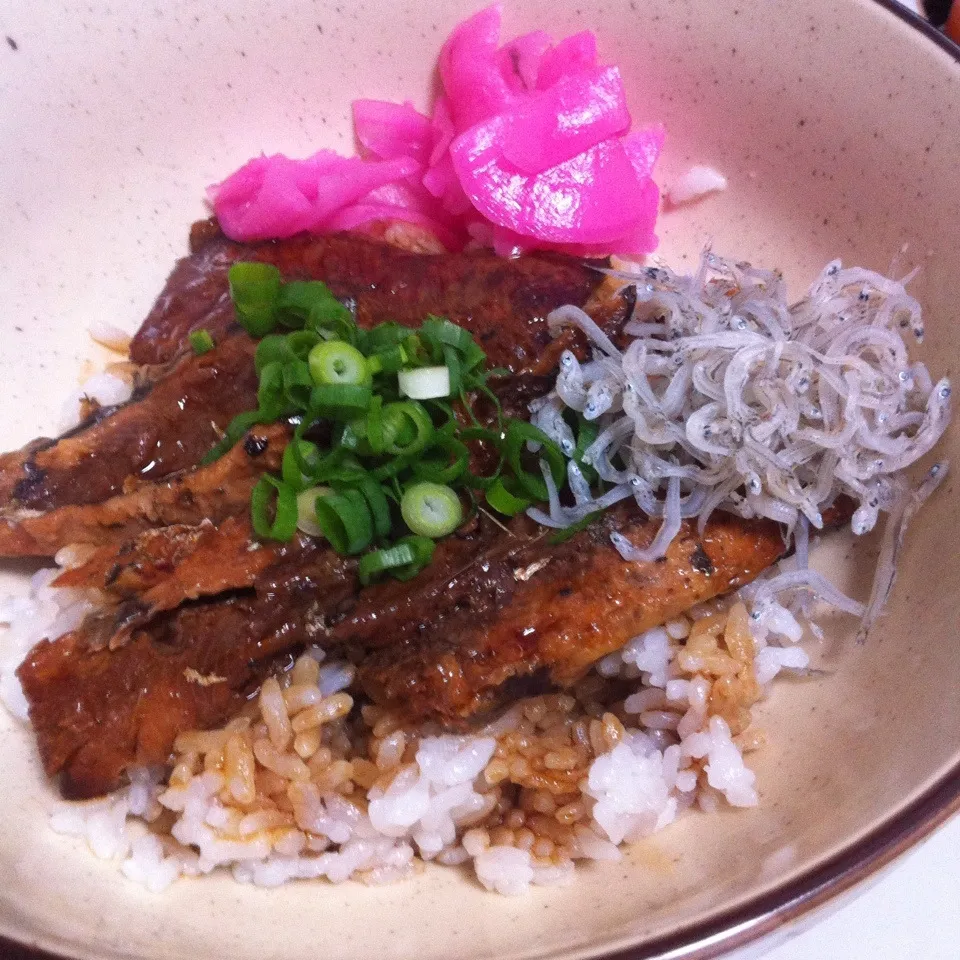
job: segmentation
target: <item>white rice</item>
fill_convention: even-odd
[[[60,411],[59,426],[61,432],[65,432],[77,426],[81,421],[84,401],[94,401],[104,407],[114,406],[125,402],[131,398],[133,387],[131,379],[125,379],[113,373],[104,371],[93,375],[67,397]]]
[[[720,172],[709,166],[695,165],[688,170],[669,186],[666,193],[668,202],[675,207],[695,201],[710,193],[726,190],[729,182]]]

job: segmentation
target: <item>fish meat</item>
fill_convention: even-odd
[[[506,528],[482,516],[439,544],[432,564],[407,585],[392,581],[361,589],[354,558],[339,556],[317,541],[303,541],[256,577],[252,591],[188,605],[159,615],[114,650],[90,641],[94,628],[88,623],[60,640],[38,644],[18,670],[46,771],[60,776],[63,793],[73,797],[98,795],[118,786],[130,765],[164,764],[178,732],[224,722],[268,674],[291,661],[306,643],[334,649],[360,663],[361,682],[372,699],[416,719],[431,719],[460,728],[473,714],[486,712],[517,689],[516,682],[542,672],[545,683],[564,687],[578,678],[592,663],[639,632],[703,601],[751,580],[786,551],[778,525],[715,515],[701,538],[687,526],[662,563],[637,564],[624,561],[609,542],[609,527],[615,523],[636,543],[650,542],[658,526],[632,506],[619,508],[562,544],[552,544],[547,534],[523,517]],[[199,676],[222,678],[203,686],[190,679]]]
[[[64,545],[100,546],[124,540],[150,529],[175,524],[199,524],[206,519],[216,521],[248,511],[252,488],[263,472],[277,471],[292,430],[285,424],[277,423],[254,427],[225,455],[211,464],[177,474],[157,482],[135,484],[130,492],[117,494],[101,502],[64,506],[45,512],[26,509],[9,508],[0,512],[0,556],[52,556]]]
[[[459,254],[411,253],[357,234],[307,235],[256,244],[241,244],[228,240],[212,221],[194,225],[191,235],[191,254],[177,264],[155,305],[131,343],[130,358],[137,364],[155,364],[169,361],[181,351],[191,330],[204,328],[217,339],[235,322],[226,279],[231,264],[240,260],[256,260],[276,265],[286,280],[323,280],[337,296],[351,302],[361,328],[391,319],[403,325],[419,325],[429,314],[444,316],[469,330],[486,350],[492,366],[502,366],[513,372],[542,372],[555,366],[558,354],[545,320],[550,311],[567,303],[583,306],[601,283],[603,276],[580,261],[557,255],[532,255],[510,261],[487,251]]]
[[[195,466],[216,442],[234,415],[256,406],[257,377],[253,365],[255,343],[244,334],[225,338],[215,349],[201,356],[186,355],[157,377],[156,370],[124,405],[99,409],[92,418],[59,439],[36,439],[24,449],[0,456],[0,511],[15,509],[48,510],[64,506],[98,503],[125,491],[131,483],[151,482]]]

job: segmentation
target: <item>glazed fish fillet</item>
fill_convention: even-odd
[[[658,524],[625,507],[557,546],[523,519],[506,531],[486,521],[442,543],[429,569],[412,583],[359,588],[355,562],[313,543],[301,544],[256,576],[252,590],[225,599],[197,603],[161,614],[114,649],[104,645],[93,621],[54,643],[40,642],[19,670],[45,768],[50,775],[62,774],[61,786],[66,796],[95,796],[117,786],[130,765],[164,763],[178,732],[224,722],[269,673],[309,643],[336,649],[360,662],[361,682],[374,701],[400,709],[407,716],[459,727],[475,713],[487,711],[517,690],[517,682],[533,678],[541,685],[567,685],[581,676],[592,663],[643,630],[755,577],[785,552],[778,526],[717,516],[700,538],[687,527],[663,563],[625,563],[608,541],[609,524],[617,523],[637,544],[650,541]]]
[[[508,261],[488,251],[465,254],[413,254],[359,235],[299,236],[285,240],[246,245],[227,240],[212,221],[195,225],[191,233],[191,254],[177,264],[155,306],[131,344],[130,357],[137,364],[166,363],[181,350],[191,329],[205,328],[217,338],[234,323],[226,278],[231,264],[239,260],[256,260],[275,264],[287,280],[323,280],[337,296],[352,301],[359,326],[366,327],[390,319],[404,325],[419,325],[429,313],[446,317],[470,330],[487,352],[493,366],[504,366],[513,372],[555,362],[545,316],[556,307],[569,303],[584,305],[600,283],[600,275],[577,260],[559,256],[533,255]]]

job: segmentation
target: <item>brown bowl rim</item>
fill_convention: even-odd
[[[960,760],[911,803],[856,842],[795,879],[737,907],[640,946],[593,955],[594,960],[712,960],[751,943],[810,912],[857,886],[910,850],[960,811]],[[871,0],[937,45],[960,65],[960,46],[922,17],[901,4],[898,0]],[[0,956],[6,960],[84,960],[81,954],[59,952],[0,936]]]

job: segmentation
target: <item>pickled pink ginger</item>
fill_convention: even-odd
[[[491,245],[505,255],[549,247],[577,254],[600,253],[642,254],[655,249],[659,190],[650,176],[664,141],[661,127],[632,132],[622,77],[616,67],[599,65],[594,34],[584,31],[555,44],[540,30],[500,46],[501,8],[492,5],[459,24],[447,39],[438,58],[442,88],[428,117],[409,105],[367,100],[353,102],[354,126],[363,156],[346,158],[325,150],[300,161],[280,155],[256,157],[207,193],[225,234],[242,241],[287,237],[303,231],[321,233],[399,221],[427,228],[449,249],[460,249],[468,243]]]

